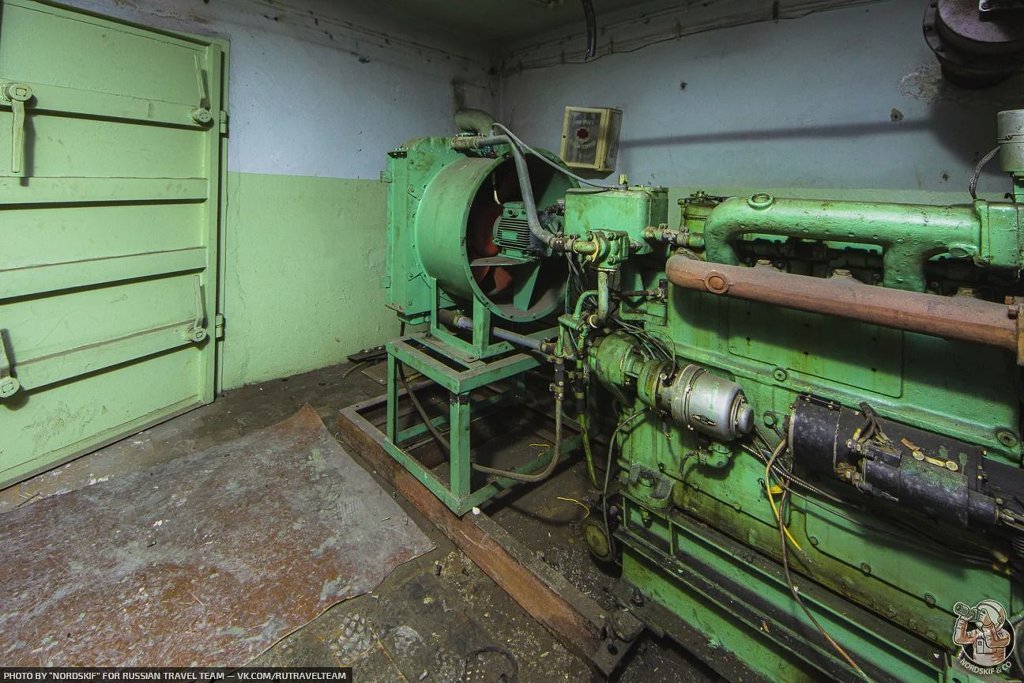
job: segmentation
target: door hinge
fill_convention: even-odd
[[[226,135],[228,132],[228,115],[226,111],[220,109],[219,116],[219,130],[222,135]]]
[[[224,334],[225,322],[225,318],[223,314],[219,313],[215,315],[215,339],[219,340],[224,338]]]
[[[204,294],[203,287],[197,275],[194,280],[195,304],[195,315],[193,321],[185,330],[185,336],[186,340],[192,343],[199,344],[206,340],[208,332],[204,324],[206,319],[204,301]]]
[[[12,160],[11,165],[12,173],[16,176],[23,176],[25,172],[25,129],[26,107],[34,97],[32,87],[23,83],[5,83],[0,89],[0,99],[12,109]]]
[[[20,382],[12,374],[13,369],[12,364],[6,351],[7,335],[7,330],[0,330],[0,400],[8,398],[17,393],[21,387]]]

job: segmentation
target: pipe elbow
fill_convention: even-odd
[[[466,108],[460,109],[455,113],[455,124],[459,131],[482,136],[486,136],[491,134],[492,128],[496,120],[491,114],[483,110]]]
[[[746,200],[740,197],[734,197],[726,200],[713,209],[706,218],[703,234],[706,260],[736,266],[739,262],[739,258],[731,242],[737,235],[753,231],[748,229],[751,219],[755,217]]]

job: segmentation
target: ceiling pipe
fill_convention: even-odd
[[[593,59],[597,53],[597,28],[596,17],[593,0],[582,0],[582,3],[586,24],[587,37],[586,60]]]

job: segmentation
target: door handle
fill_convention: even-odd
[[[32,99],[33,95],[32,89],[29,85],[21,83],[6,83],[0,89],[0,96],[9,102],[13,112],[12,135],[12,172],[18,176],[24,175],[25,138],[24,133],[26,112],[25,111],[26,103]]]

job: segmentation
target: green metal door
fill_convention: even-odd
[[[0,486],[7,485],[214,399],[218,290],[218,235],[225,123],[222,96],[227,54],[217,42],[151,30],[31,0],[0,1]]]

